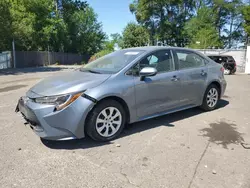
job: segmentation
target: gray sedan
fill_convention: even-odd
[[[226,87],[226,83],[223,72],[223,67],[202,54],[189,49],[169,47],[140,47],[136,48],[125,49],[111,53],[88,64],[78,70],[45,79],[30,89],[18,102],[16,111],[20,111],[23,116],[37,135],[44,139],[57,140],[79,139],[85,137],[85,133],[95,140],[102,141],[107,141],[115,138],[121,133],[126,123],[132,123],[167,114],[199,106],[207,111],[214,110],[220,98],[224,93]]]

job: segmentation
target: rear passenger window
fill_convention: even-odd
[[[179,69],[184,69],[191,68],[200,67],[205,65],[205,59],[202,58],[202,57],[195,53],[190,51],[178,50],[176,50],[176,52],[179,62]]]

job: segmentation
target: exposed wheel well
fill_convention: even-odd
[[[129,109],[127,104],[122,98],[114,96],[112,96],[104,98],[97,102],[97,104],[102,101],[109,99],[115,100],[116,101],[120,103],[123,107],[125,111],[126,115],[126,122],[127,124],[130,120],[130,114]]]
[[[213,84],[217,86],[219,90],[219,97],[221,97],[221,86],[219,82],[215,81],[214,81],[210,83],[208,87]]]

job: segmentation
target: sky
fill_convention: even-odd
[[[120,33],[120,35],[128,22],[133,21],[135,22],[135,16],[131,13],[129,9],[129,4],[133,1],[131,0],[87,0],[88,4],[93,8],[95,12],[98,16],[98,21],[102,23],[103,27],[103,31],[109,35],[113,33]]]

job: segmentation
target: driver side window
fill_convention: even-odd
[[[162,72],[166,72],[173,71],[174,69],[174,63],[172,58],[171,51],[169,50],[162,50],[155,52],[146,57],[140,61],[139,66],[139,72],[142,68],[147,67],[153,67],[157,69],[157,72],[161,73]]]

